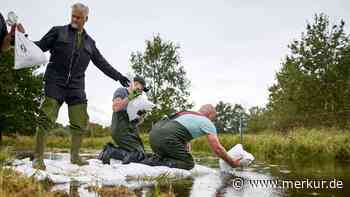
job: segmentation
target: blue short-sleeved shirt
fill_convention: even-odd
[[[122,88],[118,88],[114,93],[113,96],[113,100],[117,98],[121,98],[122,99],[126,98],[129,94],[127,88],[121,87]],[[122,109],[125,110],[127,109]]]
[[[185,114],[173,119],[178,122],[182,125],[189,131],[193,138],[196,138],[206,134],[217,134],[217,131],[215,125],[206,117],[198,115],[192,114]]]

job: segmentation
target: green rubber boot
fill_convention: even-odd
[[[81,145],[82,139],[82,135],[78,134],[76,134],[72,133],[71,148],[71,163],[79,165],[80,166],[89,164],[88,163],[88,162],[80,157],[79,152]]]
[[[35,159],[33,160],[32,167],[35,169],[42,170],[46,170],[46,168],[45,164],[43,160],[44,156],[44,151],[45,137],[45,133],[43,130],[39,129],[37,129],[35,138],[36,142],[34,151]]]
[[[44,156],[45,141],[46,135],[46,131],[48,131],[52,128],[52,124],[56,121],[58,115],[59,109],[61,105],[58,101],[53,98],[49,97],[45,97],[45,98],[40,108],[44,114],[39,117],[41,117],[40,122],[40,126],[38,126],[36,130],[35,143],[34,153],[35,159],[33,160],[32,167],[36,169],[45,170],[46,168],[44,161],[43,162]]]

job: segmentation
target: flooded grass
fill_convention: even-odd
[[[40,182],[36,181],[33,177],[26,177],[15,171],[11,169],[0,167],[0,196],[23,197],[30,197],[34,196],[41,197],[66,197],[69,195],[64,191],[57,191],[49,192],[49,188],[54,185],[49,181],[44,181]]]
[[[161,185],[157,184],[155,186],[154,192],[154,196],[157,197],[174,197],[176,196],[173,190],[173,188],[171,184],[169,186],[168,191],[162,191],[160,186]]]
[[[138,189],[134,190],[124,186],[103,187],[93,186],[89,186],[86,188],[89,192],[98,194],[99,197],[134,197],[141,196],[142,191]],[[145,196],[160,197],[173,197],[177,196],[174,192],[174,190],[171,184],[166,187],[164,185],[156,184],[155,184],[151,192],[150,192]]]
[[[167,184],[171,182],[169,181],[176,179],[169,174],[171,173],[165,173],[155,177],[149,176],[128,176],[126,177],[126,181],[135,181],[152,182],[164,183]]]
[[[124,186],[107,187],[89,186],[88,185],[87,190],[90,192],[94,192],[98,194],[99,196],[100,197],[135,197],[137,196],[135,192]]]
[[[53,185],[52,181],[46,180],[38,182],[32,177],[26,177],[10,168],[6,168],[5,165],[9,164],[14,157],[8,147],[0,149],[0,196],[23,197],[30,197],[34,196],[41,197],[65,197],[69,195],[63,191],[58,191],[50,192],[49,190]]]

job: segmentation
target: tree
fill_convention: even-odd
[[[282,65],[282,69],[276,75],[277,83],[269,88],[270,93],[269,98],[268,108],[272,113],[273,118],[275,121],[275,127],[283,130],[288,128],[302,126],[306,127],[325,126],[335,126],[343,128],[349,126],[350,113],[350,48],[349,35],[345,34],[344,30],[345,22],[341,19],[340,24],[336,25],[330,26],[328,17],[322,13],[314,16],[314,23],[308,23],[306,29],[306,33],[302,33],[300,40],[296,40],[288,46],[292,53],[287,55]]]
[[[269,115],[270,115],[270,112],[266,110],[268,109],[262,107],[254,106],[249,109],[249,117],[247,123],[247,130],[249,130],[251,132],[257,132],[265,130],[272,127],[271,126],[272,122]]]
[[[215,107],[217,112],[217,116],[215,121],[214,122],[214,123],[219,131],[220,132],[239,132],[239,130],[240,126],[245,127],[246,127],[246,123],[248,118],[248,114],[246,113],[244,108],[239,104],[231,105],[233,104],[222,102],[224,101],[220,101]]]
[[[150,128],[152,124],[162,118],[163,116],[168,115],[177,111],[184,110],[192,108],[193,104],[189,101],[190,91],[189,93],[190,82],[186,77],[186,73],[184,67],[180,64],[181,62],[179,54],[179,47],[172,42],[163,40],[158,34],[151,40],[146,40],[146,47],[144,52],[137,52],[131,54],[130,64],[135,74],[143,76],[149,83],[151,88],[148,94],[150,100],[156,104],[158,108],[152,111],[147,117],[144,124],[146,128]]]
[[[4,52],[2,55],[0,63],[0,128],[0,132],[12,133],[17,132],[23,134],[33,134],[38,123],[38,118],[41,117],[39,107],[40,101],[43,95],[42,86],[42,75],[33,75],[33,71],[38,67],[16,70],[13,69],[14,65],[14,51],[13,48]]]

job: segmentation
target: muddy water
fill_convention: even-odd
[[[237,169],[231,174],[219,172],[189,179],[176,180],[160,187],[160,190],[168,191],[170,186],[176,195],[181,197],[192,196],[197,197],[221,196],[230,197],[234,196],[245,197],[268,196],[337,196],[346,197],[350,196],[350,163],[320,162],[282,162],[268,163],[261,161],[257,161],[248,168],[241,169]],[[88,191],[86,184],[81,184],[77,182],[67,184],[54,185],[53,190],[62,189],[69,192],[70,196],[98,196],[96,193]],[[138,196],[154,196],[155,190],[155,186],[151,183],[134,181],[132,188]],[[218,160],[214,157],[197,157],[196,162],[200,164],[204,164],[218,170]],[[50,153],[50,159],[64,159]],[[321,181],[327,181],[322,186]],[[88,157],[93,157],[96,155],[91,155]]]

